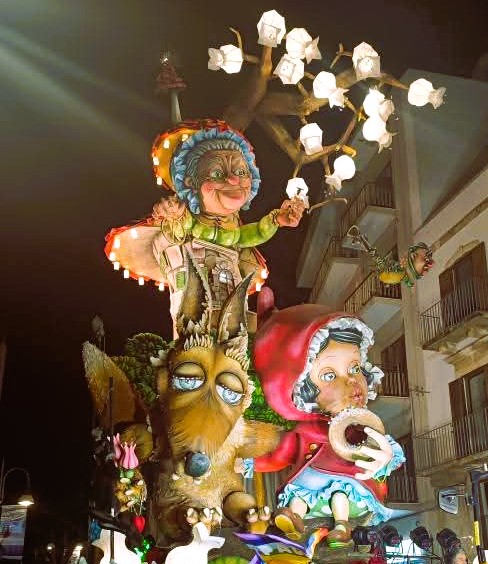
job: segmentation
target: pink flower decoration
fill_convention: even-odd
[[[136,468],[139,464],[138,458],[135,453],[136,444],[134,443],[127,445],[127,443],[123,443],[122,447],[124,451],[123,456],[119,464],[122,468],[129,470]]]
[[[114,462],[117,466],[120,465],[120,461],[124,453],[122,445],[120,441],[120,435],[118,432],[113,438],[114,458]]]

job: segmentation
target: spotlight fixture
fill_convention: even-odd
[[[352,539],[356,545],[360,546],[364,546],[373,544],[377,541],[378,537],[377,533],[372,527],[358,526],[353,529],[352,534]]]
[[[395,527],[391,525],[387,525],[382,527],[378,530],[380,540],[384,543],[385,546],[389,546],[396,547],[400,545],[403,539],[402,535],[400,535]]]
[[[427,550],[432,548],[433,541],[426,528],[422,526],[418,526],[410,532],[410,538],[414,544],[418,547],[423,550]]]
[[[448,553],[453,551],[456,549],[461,547],[461,541],[457,536],[455,532],[448,528],[444,528],[444,529],[437,533],[436,538],[443,551]]]

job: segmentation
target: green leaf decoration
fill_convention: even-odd
[[[286,420],[273,410],[266,402],[263,391],[252,361],[252,355],[250,354],[251,363],[248,372],[249,377],[254,384],[255,388],[253,392],[251,404],[244,413],[244,419],[253,420],[270,423],[274,424],[281,427],[286,430],[291,430],[296,426],[296,422]],[[249,351],[252,351],[253,342],[250,336],[249,343]]]
[[[150,333],[140,333],[127,340],[125,347],[126,355],[111,357],[114,362],[127,376],[134,389],[147,408],[150,409],[154,406],[157,400],[157,375],[158,367],[152,365],[150,358],[152,357],[159,358],[159,351],[168,351],[172,344],[165,341],[160,336]]]

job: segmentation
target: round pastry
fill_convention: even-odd
[[[339,413],[331,419],[329,429],[329,439],[331,447],[337,455],[346,460],[353,461],[359,457],[358,449],[365,443],[372,448],[378,447],[377,442],[367,436],[366,440],[358,443],[351,443],[347,437],[347,430],[350,428],[360,428],[369,427],[383,434],[385,433],[384,425],[378,416],[366,408],[347,408]]]

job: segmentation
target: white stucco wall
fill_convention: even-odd
[[[412,138],[416,162],[416,173],[419,189],[419,197],[418,208],[413,215],[413,228],[418,227],[434,212],[445,198],[458,184],[480,151],[488,145],[488,83],[452,76],[442,75],[411,69],[402,76],[402,82],[408,84],[420,77],[424,77],[431,81],[436,88],[441,86],[446,87],[445,103],[435,110],[429,105],[420,108],[410,105],[406,100],[406,94],[401,91],[395,91],[395,98],[399,105],[399,135],[403,135],[403,120],[407,120],[406,127],[411,128]]]
[[[448,265],[453,258],[463,255],[463,247],[475,243],[484,242],[488,249],[488,207],[467,223],[454,235],[434,251],[434,266],[428,274],[418,285],[417,297],[419,314],[440,300],[439,275]],[[414,234],[414,240],[423,241],[429,245],[436,244],[442,236],[477,208],[482,208],[482,202],[488,198],[488,166],[482,173],[475,178],[463,189],[426,224]],[[429,428],[434,428],[447,422],[451,419],[448,384],[455,378],[455,372],[453,366],[445,361],[443,356],[437,352],[423,351],[423,359],[426,389],[430,393],[426,394],[428,421]]]

